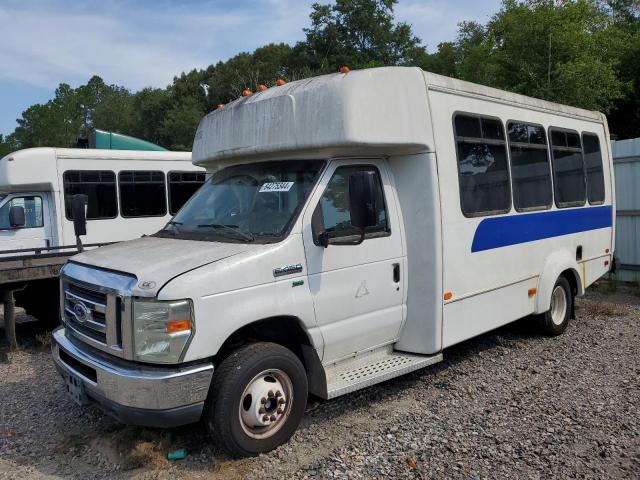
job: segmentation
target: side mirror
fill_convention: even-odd
[[[74,225],[74,232],[76,237],[80,237],[82,235],[86,235],[86,211],[88,200],[87,195],[81,194],[73,195],[71,205],[72,217]]]
[[[352,226],[362,231],[362,241],[364,238],[364,232],[365,228],[377,225],[375,192],[376,182],[375,172],[371,171],[358,171],[351,174],[349,180],[349,200]]]
[[[11,206],[9,210],[9,220],[10,226],[16,228],[24,226],[26,222],[25,217],[25,211],[23,206]]]

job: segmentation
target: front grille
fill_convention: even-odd
[[[132,290],[138,281],[135,276],[83,265],[70,261],[61,270],[62,318],[68,335],[110,355],[129,360],[134,359],[131,322]]]
[[[109,295],[99,290],[67,281],[64,284],[64,313],[66,322],[71,328],[102,345],[106,346],[110,344],[119,346],[118,339],[108,339],[107,333],[109,329],[108,321],[116,322],[116,316],[113,311],[113,318],[108,319],[107,316],[109,301]]]

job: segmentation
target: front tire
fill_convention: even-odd
[[[306,405],[308,392],[307,377],[304,367],[296,355],[285,347],[274,343],[260,342],[246,345],[233,352],[220,363],[215,372],[204,417],[207,429],[220,445],[234,457],[254,456],[269,451],[286,442],[293,434],[301,421]]]
[[[550,336],[557,336],[563,333],[567,328],[570,318],[573,306],[573,294],[569,283],[565,276],[560,276],[553,288],[551,297],[550,310],[538,316],[538,324],[543,334]]]

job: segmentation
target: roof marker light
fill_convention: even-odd
[[[268,87],[266,85],[262,84],[261,84],[257,86],[257,91],[261,92],[267,90]]]
[[[446,302],[447,301],[454,297],[453,296],[452,292],[448,291],[444,293],[443,298]]]
[[[251,96],[253,92],[249,89],[244,89],[242,92],[242,96],[244,97]]]
[[[277,79],[275,83],[277,87],[278,86],[281,86],[286,84],[286,81],[282,79]]]
[[[220,109],[224,108],[225,105],[223,103],[219,103],[216,108],[216,109]]]
[[[340,73],[346,74],[350,72],[350,70],[348,66],[342,66],[339,70]]]

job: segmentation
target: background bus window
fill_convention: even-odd
[[[119,175],[120,209],[122,217],[138,217],[163,216],[167,213],[166,204],[166,190],[164,173],[161,171],[121,171]]]
[[[590,204],[598,204],[604,202],[605,192],[602,158],[599,142],[597,135],[589,133],[583,133],[584,161],[585,162],[587,186],[587,196]]]
[[[551,175],[545,130],[542,126],[513,122],[509,122],[507,126],[511,167],[511,175],[513,186],[513,200],[516,210],[533,210],[549,208],[552,203],[552,188]]]
[[[74,194],[84,194],[88,196],[87,215],[88,220],[114,218],[117,216],[117,202],[115,172],[109,171],[66,171],[63,175],[63,179],[65,202],[65,214],[67,219],[72,220],[71,207],[71,201]]]
[[[205,172],[170,172],[168,175],[169,201],[169,211],[171,215],[175,215],[184,204],[198,190],[205,180]]]
[[[584,205],[586,198],[586,190],[582,152],[580,138],[577,132],[550,128],[550,134],[552,146],[554,179],[556,204],[559,208]]]
[[[461,208],[465,216],[476,216],[509,212],[511,204],[511,194],[504,129],[500,120],[469,115],[457,114],[454,121],[460,194]]]
[[[23,197],[14,197],[0,209],[0,229],[5,230],[15,228],[10,225],[9,216],[10,207],[19,206],[23,207],[25,214],[25,225],[17,228],[34,228],[43,227],[44,223],[43,222],[42,199],[38,196],[27,196]]]

